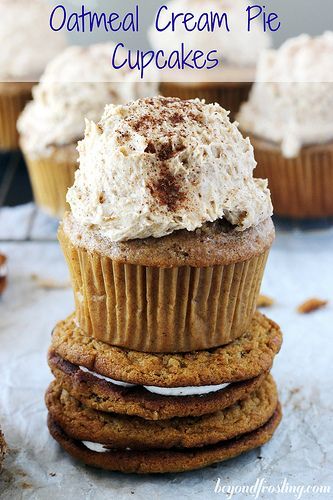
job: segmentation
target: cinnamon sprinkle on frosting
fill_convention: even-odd
[[[154,97],[142,99],[123,105],[108,105],[98,125],[88,120],[84,140],[79,143],[80,167],[76,174],[74,186],[69,190],[67,199],[71,206],[73,217],[80,223],[99,230],[101,234],[113,241],[123,241],[136,238],[161,237],[181,229],[192,231],[209,222],[224,218],[241,231],[258,224],[272,214],[272,209],[267,181],[253,178],[253,170],[256,165],[251,144],[248,139],[243,138],[236,125],[230,122],[227,112],[217,104],[207,104],[199,100],[184,101],[177,98]],[[103,192],[103,204],[99,201]]]

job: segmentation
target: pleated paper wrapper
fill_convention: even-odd
[[[186,266],[170,268],[161,268],[119,263],[96,252],[91,252],[72,243],[62,228],[59,229],[59,239],[70,270],[75,298],[77,320],[80,326],[87,335],[112,345],[144,352],[184,352],[207,349],[229,343],[243,334],[249,325],[254,313],[268,253],[267,251],[248,260],[234,264],[198,268]]]
[[[254,172],[255,177],[268,178],[275,214],[298,219],[309,219],[333,216],[333,143],[321,145],[304,147],[297,158],[285,158],[282,154],[280,148],[266,141],[251,137],[251,141],[255,150],[255,157],[258,165]]]
[[[20,83],[6,83],[0,84],[0,150],[5,151],[15,150],[19,148],[19,140],[16,124],[19,116],[26,104],[31,98],[31,91],[33,84],[24,82]]]
[[[44,211],[50,215],[61,218],[67,209],[69,211],[69,206],[66,201],[66,196],[68,188],[72,186],[74,182],[75,171],[78,167],[76,159],[76,155],[68,154],[66,159],[66,155],[63,151],[60,155],[54,151],[50,156],[40,157],[32,157],[25,153],[25,157],[28,168],[30,180],[32,185],[33,193],[36,204]]]

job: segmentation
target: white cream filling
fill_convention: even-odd
[[[142,386],[147,390],[152,393],[164,396],[185,396],[196,395],[200,396],[206,394],[219,391],[225,388],[231,384],[225,382],[224,384],[205,386],[192,386],[184,387],[168,388],[153,386]],[[105,380],[113,384],[124,387],[133,387],[137,384],[133,384],[115,380],[92,371],[82,366],[78,367],[83,371],[89,373],[94,376],[100,379]]]
[[[100,453],[109,451],[103,444],[86,441],[82,441],[82,442],[89,450]]]
[[[8,270],[6,262],[5,264],[0,265],[0,278],[3,278],[7,276]]]
[[[198,395],[202,395],[218,391],[223,389],[231,384],[226,383],[226,384],[213,385],[209,386],[202,386],[190,387],[192,386],[184,387],[170,388],[166,388],[151,386],[144,386],[146,390],[153,393],[166,396],[183,396]]]
[[[115,380],[99,374],[90,370],[83,366],[79,366],[80,369],[85,372],[89,373],[94,376],[100,379],[105,380],[113,384],[125,387],[133,387],[135,384],[128,383]]]
[[[87,441],[82,441],[82,445],[83,444],[90,450],[98,453],[102,453],[109,452],[110,450],[107,446],[100,443],[98,443]],[[130,451],[131,451],[131,448],[126,447],[125,450]]]

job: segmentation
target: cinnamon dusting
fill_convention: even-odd
[[[158,202],[161,205],[167,206],[168,210],[175,211],[179,209],[186,199],[185,193],[181,191],[181,184],[180,179],[173,175],[170,171],[165,163],[163,163],[160,170],[158,179],[154,182],[148,183],[148,188],[151,194]]]

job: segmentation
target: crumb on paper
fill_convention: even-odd
[[[25,482],[21,483],[22,490],[23,489],[32,489],[33,487],[32,485],[26,482]]]
[[[302,314],[307,314],[315,311],[326,306],[329,302],[327,300],[323,300],[316,298],[311,298],[306,301],[300,305],[297,309],[298,312]]]
[[[294,387],[296,388],[291,388],[288,393],[285,401],[284,404],[285,407],[290,406],[293,411],[300,411],[304,405],[304,401],[305,401],[304,397],[302,395],[302,389],[299,387]]]
[[[274,299],[268,296],[260,294],[257,301],[257,307],[267,308],[272,306],[275,302]]]
[[[296,395],[300,393],[301,392],[301,388],[297,387],[293,387],[295,388],[290,388],[287,395],[285,402],[284,403],[286,407],[291,401],[294,397]]]
[[[49,290],[66,289],[70,287],[70,282],[68,281],[60,281],[50,278],[44,278],[36,274],[31,274],[31,278],[36,284],[39,288],[44,288],[42,289]]]

